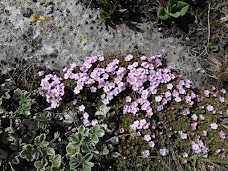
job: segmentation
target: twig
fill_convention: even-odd
[[[208,41],[207,46],[209,44],[210,38],[210,2],[208,5]]]
[[[16,171],[13,167],[11,163],[12,162],[8,162],[10,166],[11,170],[12,171]]]

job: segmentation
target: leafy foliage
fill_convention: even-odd
[[[187,12],[189,7],[188,3],[182,1],[174,0],[169,0],[168,4],[167,4],[166,8],[162,7],[159,7],[159,8],[157,12],[157,14],[158,18],[162,20],[166,20],[172,17],[177,18],[184,16]]]

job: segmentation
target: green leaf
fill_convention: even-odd
[[[49,156],[55,155],[55,150],[52,148],[51,147],[47,147],[47,155],[51,155]]]
[[[85,167],[89,167],[90,168],[94,166],[94,163],[92,162],[85,162],[84,165]]]
[[[109,150],[108,150],[106,145],[103,145],[101,148],[100,155],[107,155],[109,152]]]
[[[80,133],[83,133],[85,129],[86,128],[82,125],[81,125],[78,130]]]
[[[93,134],[92,137],[91,141],[96,144],[99,142],[99,139],[97,135]]]
[[[99,0],[99,3],[102,4],[107,4],[108,2],[108,0]]]
[[[74,156],[80,152],[80,147],[79,146],[75,146],[73,143],[69,143],[66,148],[67,154],[72,157],[73,156]]]
[[[175,12],[177,13],[168,13],[169,16],[176,18],[180,17],[181,13],[180,15],[180,12]]]
[[[81,146],[81,149],[83,153],[91,152],[90,151],[89,146],[86,144],[85,144]]]
[[[91,167],[84,167],[80,170],[83,171],[91,171]]]
[[[57,154],[58,155],[54,155],[50,156],[51,164],[52,162],[52,167],[59,168],[61,165],[61,155]]]
[[[13,160],[12,158],[12,163],[16,165],[20,163],[18,154],[17,156],[14,156]]]
[[[168,4],[172,6],[175,6],[173,5],[177,4],[178,0],[169,0]]]
[[[219,124],[222,126],[226,129],[228,130],[228,126],[224,124]]]
[[[70,137],[70,139],[72,142],[81,144],[81,139],[80,141],[79,133],[76,133]]]
[[[96,116],[100,116],[98,115],[106,117],[107,114],[111,108],[112,107],[107,107],[107,106],[103,104],[104,105],[101,105],[99,109],[95,114]]]
[[[89,129],[84,127],[85,126],[80,126],[79,128],[79,132],[78,136],[81,136],[84,137],[88,136],[89,132]],[[81,135],[79,135],[79,134],[80,134]],[[81,139],[82,139],[82,138],[81,137]]]
[[[87,153],[84,157],[85,162],[88,162],[92,159],[93,155],[92,153]]]
[[[96,125],[97,126],[93,126],[92,129],[92,133],[96,133],[100,128],[100,126]]]
[[[77,159],[79,158],[73,157],[71,159],[70,157],[69,166],[70,164],[70,169],[76,169],[80,164],[79,160]]]
[[[104,130],[100,129],[96,131],[98,132],[94,133],[99,137],[103,137],[105,134]]]
[[[48,164],[46,159],[42,159],[41,161],[35,161],[34,165],[37,169],[41,170],[39,169],[45,170],[45,168],[47,165]]]
[[[166,20],[170,17],[169,16],[166,11],[164,7],[159,7],[158,11],[157,12],[157,17],[162,20]]]
[[[34,147],[30,144],[23,146],[23,149],[20,154],[20,157],[27,160],[28,161],[33,161],[35,159],[35,155],[33,155],[34,148],[32,148]]]
[[[22,91],[18,88],[15,90],[14,91],[13,99],[17,101],[19,101],[21,98]]]
[[[219,47],[215,45],[212,43],[208,43],[208,45],[209,49],[213,51],[214,52],[218,52],[219,51]]]
[[[77,156],[78,161],[82,163],[86,162],[85,161],[81,153],[78,153]]]
[[[178,12],[180,12],[180,16],[184,16],[187,12],[189,8],[189,7],[188,3],[182,1],[178,1],[177,3],[177,7],[180,11]]]
[[[16,151],[20,150],[22,144],[22,140],[19,138],[18,138],[13,141],[15,142],[10,144],[10,149]]]
[[[36,137],[34,143],[35,141],[35,145],[42,147],[46,147],[50,144],[46,141],[45,142],[46,136],[46,134],[42,134]]]

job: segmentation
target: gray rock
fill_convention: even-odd
[[[24,17],[29,17],[33,14],[33,10],[29,8],[27,8],[21,7],[20,12]]]
[[[163,54],[163,59],[167,65],[171,65],[178,71],[192,80],[198,85],[200,84],[202,78],[195,68],[198,68],[197,64],[189,54],[187,48],[180,45],[177,39],[171,38],[162,38],[162,35],[157,28],[154,28],[154,24],[149,22],[141,24],[139,23],[134,23],[131,25],[131,29],[125,24],[119,25],[114,29],[110,27],[107,28],[103,22],[102,24],[99,18],[99,10],[94,10],[86,8],[80,4],[77,0],[62,0],[60,3],[59,0],[53,0],[54,7],[40,1],[38,2],[30,2],[22,0],[2,0],[2,3],[11,15],[0,14],[0,20],[2,21],[0,24],[0,44],[3,44],[2,48],[7,48],[17,49],[19,55],[23,58],[36,61],[42,65],[50,64],[56,68],[60,68],[73,62],[81,66],[84,56],[99,55],[103,55],[109,53],[116,53],[126,55],[126,53],[137,50],[142,52],[147,56],[158,54]],[[37,22],[31,23],[26,16],[30,16],[31,12],[29,14],[25,12],[24,16],[21,15],[21,11],[17,7],[21,7],[25,9],[30,9],[36,14],[46,17],[45,19]],[[14,56],[9,54],[9,56],[13,57]]]

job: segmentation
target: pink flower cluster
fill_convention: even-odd
[[[51,104],[51,108],[55,108],[59,106],[60,104],[61,99],[62,101],[62,97],[64,94],[64,85],[62,82],[61,84],[62,78],[57,77],[56,75],[48,74],[41,80],[41,85],[40,83],[41,89],[40,87],[39,91],[41,95],[46,97],[46,101]]]
[[[89,115],[86,111],[85,113],[85,107],[84,105],[80,105],[79,107],[79,111],[82,112],[84,112],[83,114],[83,118],[82,116],[84,126],[94,126],[98,124],[98,120],[96,119],[91,120],[93,121],[89,121]]]
[[[159,150],[160,154],[163,156],[167,156],[169,153],[168,149],[164,148],[163,148]]]
[[[191,139],[191,136],[197,136],[197,128],[204,128],[200,132],[204,139],[210,136],[209,130],[214,132],[218,131],[222,140],[226,140],[226,135],[220,128],[219,121],[215,118],[225,113],[222,108],[217,110],[217,106],[209,100],[213,97],[217,97],[218,101],[222,104],[226,104],[228,100],[224,96],[227,92],[223,89],[218,93],[214,87],[212,91],[208,90],[204,90],[202,96],[196,95],[193,89],[193,83],[189,80],[184,79],[180,76],[174,75],[172,67],[160,68],[162,66],[160,54],[150,57],[142,56],[136,59],[130,54],[124,58],[125,62],[123,66],[119,59],[115,59],[105,66],[101,67],[104,60],[103,56],[86,57],[83,66],[79,69],[75,64],[71,64],[69,68],[63,68],[65,80],[72,80],[75,85],[74,90],[75,95],[79,94],[84,90],[88,90],[92,93],[98,93],[103,104],[108,105],[116,97],[120,94],[124,94],[125,102],[123,105],[123,114],[134,116],[133,123],[130,123],[130,131],[135,131],[137,136],[141,138],[144,143],[148,144],[148,149],[141,150],[141,155],[147,159],[150,155],[150,151],[155,145],[153,139],[155,139],[155,128],[160,125],[153,124],[152,120],[161,113],[174,102],[178,105],[179,114],[186,118],[191,120],[190,127],[191,134],[185,129],[184,131],[178,130],[180,138],[184,140]],[[60,82],[63,80],[55,75],[49,74],[41,81],[41,94],[46,97],[47,102],[50,103],[52,108],[58,107],[64,93],[64,84]],[[88,114],[85,106],[81,104],[80,100],[75,99],[73,103],[83,115],[81,118],[85,126],[93,126],[98,124],[98,120]],[[193,153],[199,155],[206,157],[208,156],[208,149],[199,137],[196,142],[192,140],[191,145]],[[164,147],[158,151],[163,156],[167,156],[170,152]],[[120,139],[116,135],[113,139],[113,144],[118,144]],[[212,122],[208,123],[208,113],[215,117]],[[118,130],[120,134],[128,131],[125,127]],[[197,103],[207,101],[197,106],[197,111],[193,110]],[[126,95],[127,91],[135,93]],[[40,77],[45,73],[39,72]],[[205,123],[206,127],[201,126]],[[161,132],[162,137],[164,132]],[[156,138],[159,136],[156,133]]]
[[[143,119],[139,120],[134,121],[134,122],[131,126],[130,124],[130,128],[134,131],[144,129],[148,129],[150,125],[150,122],[147,122],[146,119]]]
[[[126,69],[123,67],[118,67],[119,61],[118,59],[114,59],[111,63],[108,64],[106,68],[101,68],[97,67],[93,69],[93,70],[89,75],[87,72],[92,66],[92,64],[97,62],[98,61],[102,61],[105,59],[101,56],[94,56],[90,58],[88,57],[87,57],[82,67],[81,68],[82,73],[73,73],[74,70],[76,66],[75,65],[71,65],[71,66],[68,70],[66,67],[63,71],[65,72],[64,77],[66,79],[72,79],[76,81],[76,86],[74,90],[74,94],[79,94],[81,91],[86,85],[91,87],[90,88],[91,92],[96,92],[98,88],[99,89],[103,88],[103,93],[101,96],[102,102],[107,105],[109,104],[112,99],[120,93],[125,90],[126,86],[126,85],[123,81],[123,79],[126,73]],[[113,81],[107,81],[110,77],[111,74],[113,78],[114,77]],[[96,87],[91,85],[97,83],[99,85]]]
[[[200,154],[203,156],[201,157],[207,158],[208,157],[208,153],[209,149],[204,145],[203,141],[198,139],[196,142],[192,141],[191,145],[192,143],[192,149],[195,154]]]

